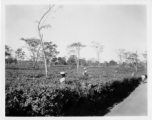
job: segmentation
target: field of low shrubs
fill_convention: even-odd
[[[129,77],[129,72],[128,77],[124,76],[128,74],[119,74],[119,69],[116,74],[111,68],[107,69],[95,68],[88,70],[90,77],[86,78],[80,74],[77,74],[75,69],[71,70],[64,68],[55,68],[49,70],[49,76],[46,80],[43,70],[34,70],[36,71],[25,69],[24,70],[18,69],[6,68],[6,86],[5,86],[6,116],[103,116],[116,104],[124,100],[141,82],[141,78],[137,76],[138,77]],[[59,84],[60,72],[62,70],[66,70],[68,74],[67,75],[67,80],[66,84]],[[83,71],[80,69],[80,73]]]

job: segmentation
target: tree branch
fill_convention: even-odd
[[[39,22],[38,23],[38,30],[42,30],[40,29],[41,27],[40,26],[41,22],[43,19],[50,11],[55,5],[51,5],[53,6],[49,6],[49,8],[44,14],[41,18]]]

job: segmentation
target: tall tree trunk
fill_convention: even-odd
[[[134,62],[132,63],[134,68],[135,68],[135,73],[139,72],[138,71],[138,67],[136,62]]]
[[[79,63],[77,58],[77,74],[79,70],[78,71],[79,67]]]
[[[45,52],[44,47],[44,45],[41,39],[42,50],[43,48],[44,61],[45,67],[46,79],[48,74],[47,66],[47,62]]]
[[[41,34],[41,29],[47,27],[44,25],[43,27],[43,24],[47,18],[46,18],[42,24],[41,23],[45,16],[49,13],[54,6],[55,5],[49,6],[49,9],[45,12],[41,18],[38,23],[38,31],[41,43],[42,49],[43,49],[44,61],[45,67],[46,79],[47,77],[48,72],[47,68],[47,64],[45,52],[44,48],[43,39],[43,34]],[[41,27],[40,25],[41,24]]]
[[[138,72],[138,63],[136,63],[136,72]]]
[[[80,51],[78,47],[78,51],[77,62],[77,74],[79,71],[79,53]]]
[[[98,64],[98,68],[99,66],[100,57],[100,53],[97,48],[97,52]]]
[[[40,33],[40,29],[38,27],[40,39],[43,52],[44,58],[45,69],[46,77],[47,79],[47,72],[48,74],[47,65],[46,57],[45,53],[43,41],[43,34]]]
[[[46,56],[44,55],[44,63],[45,63],[45,73],[46,73],[46,79],[48,75],[48,69],[47,69],[47,61],[46,61]],[[44,53],[45,54],[45,53]]]
[[[35,68],[37,64],[39,56],[39,52],[41,47],[41,43],[40,45],[37,52],[36,61],[35,59],[33,67]]]
[[[137,74],[138,70],[137,65],[135,68]]]
[[[133,64],[133,65],[135,69],[136,74],[138,72],[138,68],[136,63]]]

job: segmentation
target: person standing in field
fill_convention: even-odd
[[[142,74],[141,77],[143,83],[147,83],[147,75],[146,74]]]
[[[84,68],[83,77],[84,75],[86,82],[86,84],[87,86],[88,74],[86,67]]]
[[[84,76],[88,76],[86,67],[85,66],[83,74]]]
[[[62,71],[61,73],[60,71],[61,76],[60,83],[65,83],[66,81],[65,77],[66,79],[66,73]]]
[[[85,66],[83,73],[84,76],[88,75],[87,74],[87,70]]]

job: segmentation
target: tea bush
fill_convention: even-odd
[[[23,80],[18,80],[20,84],[15,83],[14,86],[9,84],[8,82],[6,85],[6,116],[102,116],[106,114],[114,104],[121,102],[124,99],[140,84],[141,80],[141,78],[124,78],[122,81],[118,80],[102,83],[104,82],[97,84],[84,84],[84,87],[81,82],[77,80],[74,82],[66,84],[61,84],[63,85],[51,83],[52,84],[44,84],[44,83],[48,81],[49,80],[43,80],[43,84],[42,83],[41,84],[42,79],[35,79],[34,78],[32,82],[28,78],[28,77]]]

